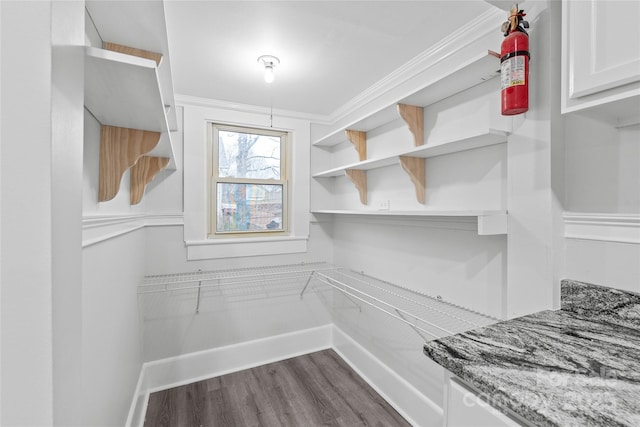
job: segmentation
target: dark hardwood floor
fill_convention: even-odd
[[[406,421],[332,350],[325,350],[293,358],[151,394],[149,400],[144,427],[275,426],[410,426]]]

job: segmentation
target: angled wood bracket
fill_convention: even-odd
[[[345,172],[346,176],[350,179],[357,189],[359,193],[361,203],[365,205],[367,204],[367,176],[365,170],[353,169],[346,169]]]
[[[399,113],[409,128],[414,137],[414,143],[415,147],[424,145],[424,117],[423,108],[421,107],[404,104],[398,104],[397,107]]]
[[[117,52],[148,59],[155,61],[157,66],[159,66],[162,60],[162,54],[158,53],[135,48],[114,43],[107,42],[103,42],[103,49]]]
[[[144,191],[148,183],[162,170],[168,166],[170,159],[165,157],[141,156],[131,169],[130,178],[130,204],[134,205],[139,203],[143,197]]]
[[[102,125],[101,132],[99,170],[99,191],[98,200],[102,202],[110,200],[117,195],[122,177],[126,171],[136,163],[140,157],[152,150],[158,144],[161,134],[156,132]]]
[[[367,136],[366,132],[351,130],[347,129],[345,132],[348,139],[354,146],[358,154],[360,161],[366,160],[367,156],[366,149],[366,142]]]
[[[416,193],[416,197],[419,203],[424,204],[425,202],[425,160],[427,159],[407,156],[399,156],[402,167],[408,174],[415,187]]]
[[[416,193],[416,197],[419,203],[425,204],[425,164],[426,162],[424,158],[405,156],[400,156],[399,158],[403,169],[409,176],[415,187]],[[414,138],[414,146],[418,147],[424,145],[424,112],[422,107],[404,104],[398,104],[397,107],[400,115],[407,125]]]

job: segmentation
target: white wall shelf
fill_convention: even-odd
[[[404,104],[424,107],[435,103],[499,75],[500,66],[497,54],[490,51],[484,51],[471,58],[446,74],[434,79],[432,83],[418,91],[359,119],[352,122],[346,126],[330,127],[325,134],[312,143],[316,146],[331,146],[336,145],[347,140],[344,130],[353,130],[367,132],[398,118],[397,104]]]
[[[311,176],[315,178],[326,178],[339,176],[343,176],[348,169],[361,170],[370,170],[392,165],[399,164],[399,155],[395,154],[394,155],[376,159],[370,159],[346,165],[341,166],[317,173]]]
[[[170,131],[177,131],[177,121],[166,24],[164,5],[164,1],[121,1],[87,0],[85,4],[92,21],[98,30],[103,42],[113,43],[159,53],[163,57],[162,62],[157,71],[163,99],[167,109],[167,120]]]
[[[171,158],[169,169],[176,169],[166,113],[155,61],[135,56],[88,46],[85,52],[85,105],[102,125],[159,132],[162,134],[158,145],[146,155]]]
[[[312,214],[326,215],[347,216],[384,217],[420,219],[456,218],[477,219],[477,229],[479,235],[498,235],[507,234],[508,230],[508,215],[506,211],[494,210],[400,210],[396,211],[392,210],[359,210],[320,209],[311,211]]]
[[[370,159],[334,168],[316,173],[312,175],[315,178],[322,178],[340,176],[344,175],[345,170],[349,169],[362,170],[370,170],[400,163],[399,157],[403,156],[423,158],[428,158],[498,144],[507,142],[507,132],[499,130],[489,129],[484,133],[460,139],[442,141],[420,146],[388,156],[382,158]]]
[[[111,2],[88,0],[85,4],[87,21],[95,26],[94,32],[86,39],[90,45],[85,47],[85,107],[101,125],[98,202],[104,202],[112,199],[117,195],[123,175],[131,168],[131,204],[140,203],[146,185],[164,169],[173,170],[177,169],[170,132],[177,129],[177,125],[164,10],[164,2]]]

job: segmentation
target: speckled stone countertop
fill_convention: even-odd
[[[562,281],[561,310],[540,312],[429,342],[424,345],[424,353],[450,371],[479,390],[482,396],[497,408],[506,408],[533,424],[543,426],[640,426],[640,295],[573,281]]]

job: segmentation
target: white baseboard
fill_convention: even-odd
[[[415,426],[443,426],[443,409],[428,398],[411,384],[388,367],[352,338],[333,324],[333,348],[351,367],[357,373],[401,415],[411,424]]]
[[[333,325],[325,325],[318,327],[294,332],[212,349],[149,362],[143,365],[127,420],[126,427],[142,427],[149,394],[156,391],[167,389],[209,378],[254,367],[329,348],[332,342]]]
[[[442,425],[443,409],[427,398],[411,384],[398,375],[336,326],[332,324],[309,329],[241,343],[145,363],[142,368],[125,427],[143,427],[148,398],[150,393],[237,371],[254,367],[329,348],[333,348],[347,363],[409,422],[415,426]]]

